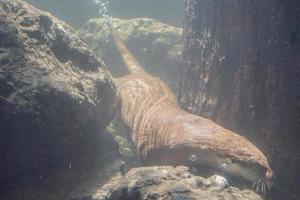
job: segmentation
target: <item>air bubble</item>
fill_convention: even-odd
[[[106,18],[110,16],[108,13],[108,7],[109,1],[105,0],[107,1],[103,0],[95,0],[93,1],[98,7],[98,14],[103,17],[107,17]]]

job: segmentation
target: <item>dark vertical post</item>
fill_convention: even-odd
[[[270,0],[266,1],[256,0],[185,0],[184,44],[183,59],[181,71],[179,100],[182,106],[189,111],[211,118],[224,126],[240,133],[247,137],[260,147],[267,155],[275,172],[277,184],[272,192],[272,199],[294,199],[299,198],[300,156],[300,77],[299,12],[299,0]]]

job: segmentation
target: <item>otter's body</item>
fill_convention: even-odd
[[[131,139],[136,146],[139,157],[144,164],[160,164],[187,165],[189,156],[194,154],[198,158],[199,164],[213,168],[217,168],[220,166],[225,166],[223,170],[231,175],[240,176],[253,183],[257,183],[262,191],[264,186],[270,186],[270,180],[273,174],[266,158],[252,143],[245,138],[223,127],[208,119],[188,113],[180,108],[175,95],[163,81],[145,72],[128,50],[113,27],[111,26],[114,40],[119,51],[130,74],[119,78],[114,78],[117,89],[122,119],[131,131]],[[266,184],[259,185],[258,181]]]
[[[217,165],[223,164],[223,158],[229,158],[233,160],[242,160],[252,162],[257,162],[264,166],[269,167],[267,160],[263,154],[251,143],[246,139],[206,118],[191,114],[181,109],[178,104],[174,94],[163,81],[156,77],[141,73],[139,74],[128,75],[118,79],[116,82],[118,94],[120,101],[121,115],[124,122],[131,130],[131,140],[136,144],[137,150],[142,161],[146,163],[157,162],[162,162],[178,164],[187,164],[189,155],[195,154],[203,157],[202,153],[209,153],[213,152],[216,154],[214,159],[205,161]]]

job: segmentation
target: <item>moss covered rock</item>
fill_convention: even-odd
[[[116,107],[116,98],[115,89],[109,74],[104,65],[95,55],[82,40],[77,37],[76,32],[66,24],[48,13],[39,10],[22,1],[16,0],[1,0],[0,5],[0,115],[0,196],[18,184],[29,185],[41,180],[57,170],[71,169],[89,166],[95,159],[102,164],[112,157],[118,150],[112,138],[101,133],[111,121]]]
[[[170,166],[154,166],[152,167],[145,167],[133,168],[123,177],[119,175],[114,177],[106,184],[98,190],[94,196],[86,199],[93,200],[122,200],[126,199],[135,200],[149,199],[154,200],[158,199],[171,200],[221,200],[262,200],[261,197],[252,191],[248,190],[240,190],[237,188],[229,186],[226,180],[220,176],[213,176],[209,178],[205,178],[193,175],[189,173],[188,168],[180,166],[175,168]]]
[[[182,44],[182,29],[173,27],[153,19],[143,18],[129,19],[129,20],[113,18],[113,22],[122,39],[124,40],[128,48],[129,48],[140,63],[148,72],[161,78],[169,84],[173,90],[177,91],[177,81],[179,76],[179,72]],[[104,18],[96,18],[88,21],[79,31],[80,35],[94,51],[98,56],[102,58],[109,68],[112,73],[117,76],[127,73],[121,59],[119,54],[116,50],[112,41],[111,34]]]

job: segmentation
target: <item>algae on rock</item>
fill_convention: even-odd
[[[116,107],[116,91],[106,67],[77,35],[75,30],[49,13],[39,10],[20,0],[0,0],[0,118],[0,196],[21,183],[26,186],[39,183],[58,171],[79,168],[88,168],[93,163],[102,164],[117,155],[117,147],[111,137],[101,133],[111,121]]]
[[[151,167],[145,167],[133,168],[124,176],[117,175],[111,179],[96,192],[92,199],[97,200],[117,200],[132,199],[136,200],[149,199],[154,199],[175,200],[173,199],[198,200],[202,199],[209,200],[221,200],[219,199],[228,200],[263,200],[260,196],[254,192],[249,190],[240,190],[237,188],[226,185],[228,184],[223,184],[218,180],[226,180],[222,177],[218,176],[213,176],[206,179],[206,178],[201,177],[190,174],[187,167],[179,166],[175,168],[170,166],[155,166]]]
[[[144,69],[153,75],[158,76],[164,80],[175,91],[177,91],[177,81],[179,76],[179,72],[182,44],[182,29],[165,24],[153,19],[144,18],[128,19],[122,19],[114,18],[113,22],[122,39],[124,40],[127,46],[132,52]],[[109,28],[106,24],[106,19],[102,18],[96,18],[94,19],[90,19],[79,31],[80,35],[94,51],[96,54],[104,60],[112,74],[117,76],[122,75],[127,73],[119,55],[113,44]]]

